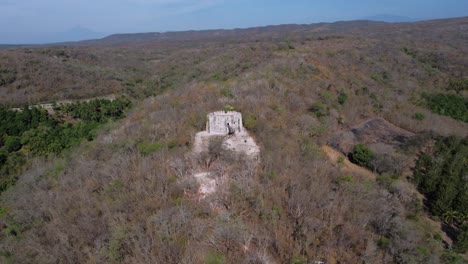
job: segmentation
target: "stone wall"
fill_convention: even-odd
[[[239,133],[243,132],[242,117],[241,113],[233,111],[219,111],[217,112],[213,112],[208,115],[208,120],[207,124],[206,131],[211,134],[221,134],[225,135],[229,134],[229,128],[234,133]]]

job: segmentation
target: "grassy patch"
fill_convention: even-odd
[[[211,252],[206,256],[204,264],[223,264],[227,263],[226,260],[225,256],[219,253],[213,252]]]
[[[326,105],[321,102],[315,102],[309,109],[308,108],[309,112],[313,113],[316,117],[321,118],[319,117],[324,117],[329,115],[329,109]]]
[[[143,155],[148,155],[152,153],[156,152],[162,149],[163,148],[163,144],[157,141],[158,142],[149,142],[145,141],[138,144],[137,147],[138,151]]]
[[[225,97],[233,97],[233,94],[231,89],[227,87],[222,87],[220,90],[221,95],[223,95]]]
[[[418,112],[413,115],[413,119],[420,121],[424,120],[425,119],[425,115],[419,112]]]

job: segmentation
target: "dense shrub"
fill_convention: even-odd
[[[255,116],[250,114],[244,117],[243,123],[244,127],[248,129],[248,130],[255,131],[257,126],[257,120]]]
[[[11,83],[15,81],[16,79],[16,70],[2,67],[0,65],[0,86],[3,86]]]
[[[221,95],[225,96],[226,97],[233,97],[233,95],[232,90],[227,87],[222,87],[220,90]]]
[[[373,160],[374,156],[373,152],[365,145],[363,144],[359,144],[355,145],[351,154],[351,161],[356,164],[365,167],[370,168],[371,166],[371,161]]]
[[[465,79],[454,79],[450,80],[448,84],[446,89],[455,91],[458,93],[462,92],[460,91],[464,91],[468,90],[468,78],[463,78]]]
[[[138,151],[143,155],[148,155],[154,152],[161,150],[163,147],[163,145],[159,142],[142,142],[137,145],[137,147]]]
[[[84,138],[89,140],[93,139],[92,130],[97,127],[97,123],[87,123],[81,122],[76,124],[66,123],[55,127],[45,126],[41,126],[35,129],[32,129],[26,132],[22,135],[21,142],[28,150],[34,153],[46,155],[52,153],[58,154],[64,150],[79,144]]]
[[[87,102],[79,102],[65,105],[57,108],[62,112],[68,114],[74,118],[89,122],[96,122],[101,123],[107,121],[107,119],[112,119],[121,118],[124,112],[130,105],[130,101],[126,99],[118,99],[113,101],[102,99],[98,99]]]
[[[382,83],[388,82],[390,78],[387,72],[383,71],[384,72],[376,72],[372,73],[370,77],[375,81],[380,82],[384,82]]]
[[[4,149],[0,149],[0,168],[7,160],[8,156],[8,152]]]
[[[413,115],[413,119],[415,119],[421,121],[425,119],[425,115],[419,112],[418,112]]]
[[[315,102],[309,109],[309,111],[316,115],[318,117],[323,117],[328,116],[329,112],[329,110],[327,106],[321,102]]]
[[[221,254],[218,253],[214,253],[212,252],[206,256],[205,261],[206,264],[225,264],[226,262],[225,256]]]
[[[456,252],[464,253],[468,251],[468,224],[464,224],[461,228],[460,233],[457,237],[454,244]]]
[[[24,164],[25,160],[25,155],[20,152],[14,152],[7,155],[5,164],[0,164],[0,192],[2,192],[15,183],[17,179],[18,174],[22,168]]]
[[[452,118],[466,122],[468,122],[468,103],[467,99],[459,95],[449,94],[442,94],[433,94],[423,96],[425,97],[427,107],[433,112],[438,114],[452,117]]]
[[[121,99],[113,101],[107,100],[94,100],[83,103],[74,103],[56,108],[54,117],[50,115],[44,109],[35,107],[25,107],[20,111],[15,111],[4,108],[0,108],[0,136],[1,140],[0,149],[0,191],[4,190],[16,180],[16,174],[21,168],[24,162],[24,157],[23,152],[39,155],[59,154],[65,150],[77,145],[83,140],[92,140],[94,137],[93,131],[97,128],[99,124],[111,119],[115,119],[120,118],[124,115],[124,111],[130,106],[130,101]],[[69,123],[70,116],[78,120]]]
[[[466,174],[468,167],[466,160],[468,156],[468,138],[447,137],[449,138],[439,139],[434,148],[434,153],[424,153],[419,156],[414,169],[413,180],[420,192],[426,196],[429,210],[434,215],[440,217],[449,224],[457,226],[463,225],[468,209],[468,192]],[[457,250],[466,251],[466,242],[467,229],[463,227],[457,239],[459,245]]]
[[[348,98],[348,96],[346,92],[345,91],[341,91],[338,96],[338,102],[340,105],[344,105],[346,102]]]
[[[4,148],[7,152],[11,152],[18,151],[21,147],[22,146],[21,143],[20,138],[17,136],[7,136],[5,141]]]

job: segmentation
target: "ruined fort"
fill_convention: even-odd
[[[237,154],[244,155],[246,156],[248,161],[258,164],[260,149],[253,138],[249,134],[247,130],[243,126],[241,113],[234,111],[218,111],[207,114],[206,130],[196,133],[194,142],[193,153],[195,156],[209,152],[208,146],[210,145],[210,141],[216,138],[223,137],[222,148]],[[204,198],[204,196],[215,192],[223,180],[225,178],[215,178],[213,172],[206,168],[200,168],[200,170],[195,170],[194,176],[200,185],[200,193]],[[227,173],[224,177],[228,177]]]
[[[206,151],[209,144],[210,139],[214,137],[226,136],[223,143],[223,147],[228,150],[230,150],[240,154],[245,154],[249,156],[256,156],[259,152],[259,148],[252,137],[248,134],[247,130],[243,127],[242,120],[242,114],[235,111],[219,111],[210,113],[207,117],[206,130],[196,133],[194,145],[194,153],[201,153],[202,151]]]
[[[206,126],[206,132],[210,134],[221,134],[225,135],[239,133],[243,132],[242,117],[241,113],[233,111],[219,111],[208,114],[208,120]]]

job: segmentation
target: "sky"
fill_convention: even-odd
[[[89,37],[100,37],[115,33],[158,32],[226,28],[224,29],[295,23],[306,24],[321,22],[329,22],[360,19],[386,14],[411,18],[419,20],[468,16],[468,0],[0,0],[0,44],[27,43],[44,43],[64,39],[76,40]]]

